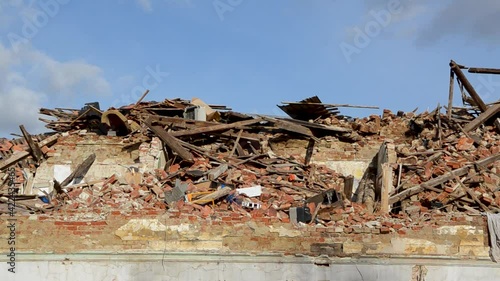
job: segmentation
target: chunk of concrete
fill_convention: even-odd
[[[262,186],[258,185],[250,187],[244,188],[235,189],[239,194],[243,194],[249,197],[257,197],[261,195],[262,193]]]
[[[183,183],[178,179],[176,179],[176,183],[174,188],[171,191],[165,192],[165,202],[169,205],[180,200],[184,197],[186,192],[188,188],[188,184],[187,183]]]

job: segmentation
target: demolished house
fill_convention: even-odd
[[[279,106],[289,117],[273,117],[235,112],[225,106],[208,104],[201,100],[166,99],[160,102],[144,101],[147,93],[135,104],[105,110],[96,102],[86,104],[80,109],[40,108],[41,119],[52,133],[31,136],[21,125],[22,138],[2,141],[0,145],[1,167],[3,184],[0,190],[0,212],[7,217],[15,200],[15,212],[21,216],[37,216],[35,220],[24,222],[28,230],[26,240],[37,241],[37,250],[67,252],[94,249],[116,250],[127,244],[126,250],[162,250],[170,247],[168,241],[158,244],[168,232],[177,242],[197,240],[197,244],[176,244],[175,251],[198,251],[265,252],[336,257],[423,255],[435,256],[444,255],[462,259],[493,257],[496,262],[500,257],[497,252],[490,253],[489,235],[496,242],[500,234],[486,227],[500,209],[500,103],[485,104],[463,73],[500,73],[494,69],[467,68],[452,61],[450,65],[450,92],[448,105],[421,113],[384,110],[382,115],[371,115],[365,118],[349,118],[341,115],[339,108],[351,105],[323,103],[317,95],[298,102],[284,102]],[[55,225],[60,235],[84,236],[95,242],[67,248],[61,245],[43,244],[34,231],[45,221],[55,222],[36,231],[51,233]],[[464,103],[463,107],[452,107],[455,76],[459,84]],[[10,177],[15,174],[15,193],[8,192]],[[402,249],[395,247],[395,240],[405,245]],[[421,238],[428,240],[403,240],[407,237]],[[99,241],[112,241],[107,247]],[[247,243],[238,242],[245,236]],[[76,238],[67,237],[72,244]],[[438,236],[460,234],[444,238]],[[203,241],[204,234],[211,238]]]

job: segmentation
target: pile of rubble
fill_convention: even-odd
[[[32,137],[21,125],[22,140],[3,140],[0,146],[3,185],[0,189],[0,202],[8,203],[14,197],[17,208],[38,212],[106,206],[128,209],[154,208],[174,210],[185,209],[200,217],[207,217],[218,211],[229,211],[252,217],[254,213],[287,221],[343,226],[350,230],[362,220],[373,221],[376,213],[381,218],[421,218],[422,214],[475,214],[500,211],[500,138],[497,118],[500,111],[500,103],[486,106],[462,73],[463,67],[451,62],[451,72],[470,95],[463,98],[475,104],[465,108],[451,108],[452,90],[445,114],[439,106],[433,111],[420,113],[384,111],[382,116],[375,115],[355,119],[339,115],[338,107],[350,105],[323,104],[317,96],[298,102],[287,102],[279,106],[290,118],[250,115],[234,112],[224,106],[207,104],[200,100],[167,99],[161,102],[142,102],[147,93],[135,104],[101,111],[98,103],[88,103],[81,109],[41,109],[40,113],[52,119],[42,119],[54,133]],[[54,143],[88,135],[102,135],[120,139],[124,149],[140,149],[158,145],[163,151],[164,161],[159,168],[147,171],[131,170],[125,175],[113,174],[106,178],[82,182],[85,175],[96,159],[92,153],[61,182],[54,179],[50,192],[33,194],[32,180],[38,165],[50,157]],[[356,187],[352,175],[345,175],[311,161],[319,142],[326,138],[360,147],[372,139],[381,143],[380,150]],[[273,143],[291,139],[302,139],[308,142],[301,157],[282,157],[273,148]],[[381,229],[392,223],[371,225],[375,229]]]

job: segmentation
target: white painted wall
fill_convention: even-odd
[[[427,272],[425,278],[420,280],[431,281],[449,281],[499,280],[500,274],[500,267],[489,261],[466,261],[419,259],[314,259],[306,257],[255,256],[186,254],[171,254],[153,253],[151,254],[115,254],[61,255],[18,255],[15,274],[8,272],[4,257],[0,258],[0,280],[4,281],[17,280],[46,280],[50,281],[67,280],[77,281],[110,280],[130,281],[141,280],[151,281],[160,280],[187,280],[191,281],[200,280],[237,280],[241,281],[280,280],[308,280],[315,281],[334,280],[338,281],[357,280],[371,281],[380,280],[412,280],[412,270],[415,265],[424,265]],[[321,266],[314,264],[314,260],[330,261],[329,266]]]

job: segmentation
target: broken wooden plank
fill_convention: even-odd
[[[171,126],[175,128],[190,129],[195,129],[201,127],[208,127],[218,125],[220,125],[220,123],[213,122],[192,120],[176,117],[169,117],[153,115],[149,115],[152,121],[160,125],[165,126]],[[258,134],[249,133],[244,131],[239,138],[258,142],[259,138]],[[229,137],[233,138],[237,138],[238,133],[229,130],[225,132],[214,132],[214,134],[218,134]]]
[[[233,149],[231,151],[229,155],[229,158],[231,158],[238,147],[239,146],[239,142],[241,137],[241,135],[243,131],[241,128],[234,143]],[[240,154],[239,154],[240,156],[242,155]]]
[[[134,108],[138,106],[146,96],[149,92],[149,89],[147,89],[139,99],[134,106]]]
[[[23,125],[20,125],[20,129],[30,149],[31,154],[38,165],[43,159],[43,154],[40,148],[37,144],[34,143],[33,139],[29,133],[27,131]]]
[[[315,206],[314,212],[312,216],[311,221],[309,224],[311,224],[311,225],[315,223],[315,220],[317,216],[322,205],[322,202],[321,202],[316,205]]]
[[[486,212],[490,211],[488,207],[481,202],[474,193],[473,191],[472,191],[463,184],[461,180],[457,175],[453,174],[450,168],[446,166],[445,167],[445,168],[452,176],[458,183],[467,194]]]
[[[64,187],[71,183],[75,178],[83,178],[90,168],[94,162],[96,158],[96,157],[95,153],[93,153],[89,156],[80,164],[78,166],[61,184],[62,187]]]
[[[228,195],[232,190],[231,188],[227,187],[222,187],[222,188],[210,194],[204,196],[194,201],[192,201],[192,203],[199,204],[205,204],[211,202]]]
[[[261,122],[263,120],[258,118],[256,119],[255,119],[240,121],[228,124],[222,124],[214,125],[209,127],[205,127],[194,129],[182,131],[179,131],[170,133],[171,135],[175,137],[188,136],[199,134],[208,133],[218,131],[222,131],[245,126],[250,125]]]
[[[321,103],[303,102],[281,102],[282,104],[293,105],[309,104],[312,105],[322,105],[328,107],[343,107],[356,108],[375,109],[379,109],[379,107],[375,106],[367,106],[359,105],[341,104],[335,104]]]
[[[23,151],[12,154],[9,158],[0,161],[0,170],[2,170],[8,167],[29,156],[30,152],[26,151]],[[60,134],[55,134],[41,141],[38,145],[40,148],[44,146],[49,145],[55,142],[60,136]]]
[[[500,74],[500,69],[490,68],[484,68],[470,67],[468,70],[469,73],[487,74]]]
[[[468,132],[475,129],[495,115],[500,112],[500,104],[496,104],[496,105],[491,106],[485,111],[472,121],[470,122],[463,128],[465,132]]]
[[[307,136],[315,140],[315,141],[319,141],[313,134],[311,130],[308,128],[304,126],[300,125],[287,121],[274,118],[265,116],[259,116],[263,119],[274,124],[280,129],[296,133]]]
[[[470,164],[458,169],[452,171],[451,173],[434,178],[428,181],[418,185],[409,188],[397,194],[390,197],[389,200],[389,204],[393,204],[406,198],[422,191],[427,187],[432,187],[443,183],[448,181],[456,176],[461,176],[467,173],[470,168],[474,167],[474,165],[482,165],[487,166],[499,160],[500,158],[500,153],[496,153],[498,154],[493,155]]]
[[[184,160],[189,162],[193,162],[193,157],[191,153],[180,145],[177,139],[161,127],[152,125],[152,122],[150,117],[145,123],[163,142],[166,145],[176,153]]]
[[[298,124],[313,130],[317,130],[336,133],[347,133],[352,132],[352,129],[342,127],[333,125],[325,125],[316,123],[312,123],[305,121],[296,119],[282,118],[277,118],[277,119],[286,121]]]
[[[30,204],[23,203],[16,201],[15,206],[17,207],[21,207],[28,210],[32,210],[39,211],[44,213],[47,210],[45,209],[34,206],[28,205]],[[0,198],[0,202],[8,204],[9,202],[9,198],[4,196],[1,196]],[[40,201],[37,198],[36,202]]]
[[[228,164],[222,164],[216,168],[213,169],[208,172],[208,178],[211,182],[212,181],[216,179],[226,171],[227,171],[228,167]]]

